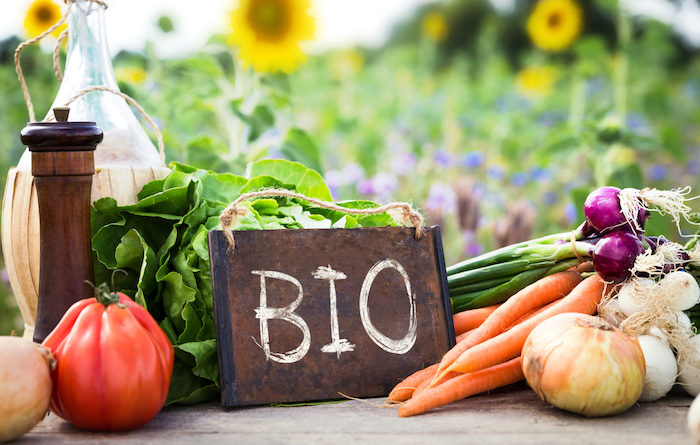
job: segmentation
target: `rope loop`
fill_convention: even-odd
[[[267,197],[285,197],[301,199],[320,207],[353,215],[373,215],[387,213],[398,222],[410,227],[415,227],[415,238],[419,240],[422,234],[423,216],[408,203],[404,202],[393,202],[374,208],[358,209],[346,208],[334,203],[308,197],[303,194],[284,189],[267,189],[258,191],[246,193],[240,196],[220,214],[220,220],[222,229],[231,250],[235,249],[235,240],[231,227],[236,225],[239,219],[247,215],[248,211],[245,207],[238,206],[244,201],[252,198]]]

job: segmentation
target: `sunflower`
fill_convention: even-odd
[[[232,31],[229,37],[229,42],[239,47],[238,55],[245,65],[252,66],[257,72],[267,72],[282,71],[288,73],[294,70],[305,60],[306,56],[300,47],[300,42],[313,39],[315,32],[314,18],[309,15],[310,4],[309,0],[240,0],[239,6],[230,13],[230,23]]]
[[[124,82],[137,85],[141,85],[145,82],[147,75],[144,69],[140,67],[134,66],[123,66],[115,69],[115,76],[118,81]]]
[[[52,0],[35,0],[30,6],[26,14],[24,22],[24,27],[26,32],[30,37],[34,37],[45,31],[62,18],[60,6]],[[63,25],[57,29],[51,34],[58,36],[67,26]]]
[[[534,45],[545,51],[560,51],[566,49],[577,38],[581,31],[583,23],[583,14],[579,4],[572,0],[539,0],[527,23],[527,31]]]
[[[439,12],[430,12],[422,19],[422,32],[425,37],[434,42],[438,43],[444,41],[448,34],[448,26],[445,18],[443,14]]]
[[[556,78],[554,68],[547,66],[530,66],[521,70],[516,77],[516,86],[519,93],[523,96],[530,99],[534,99],[545,96],[551,93],[552,87]]]

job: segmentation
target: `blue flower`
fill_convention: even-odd
[[[511,177],[510,181],[513,186],[517,187],[521,187],[525,185],[529,182],[529,177],[527,173],[523,172],[515,172]]]
[[[648,168],[647,174],[651,181],[661,181],[665,179],[667,175],[667,166],[660,164],[656,164]]]
[[[603,90],[606,85],[606,82],[602,76],[596,76],[586,82],[585,88],[586,92],[586,95],[593,95]]]
[[[542,201],[545,205],[549,206],[553,205],[557,202],[559,197],[557,193],[553,191],[548,191],[542,195]]]
[[[700,160],[696,158],[688,162],[686,169],[687,173],[691,175],[700,175]],[[698,148],[695,148],[696,152],[700,151],[700,147],[696,147]]]
[[[448,151],[443,149],[439,149],[434,152],[433,157],[434,162],[443,168],[449,168],[453,163],[453,157]]]
[[[627,125],[630,130],[638,132],[646,130],[649,127],[648,122],[644,115],[638,112],[632,112],[627,117]]]
[[[577,222],[578,214],[578,212],[576,207],[573,203],[569,202],[564,207],[564,212],[567,223],[567,224],[572,225]]]
[[[485,155],[482,151],[473,150],[475,151],[470,151],[464,154],[460,157],[459,163],[462,167],[471,168],[477,168],[483,165],[485,161]]]
[[[552,174],[550,170],[546,168],[540,167],[536,167],[529,170],[533,180],[539,183],[545,183],[551,181]]]
[[[499,166],[493,165],[487,168],[487,174],[490,178],[495,179],[501,179],[503,178],[505,174],[504,169]]]

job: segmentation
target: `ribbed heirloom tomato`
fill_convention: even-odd
[[[78,301],[68,310],[56,327],[42,344],[51,349],[57,361],[56,369],[52,373],[53,387],[50,408],[54,413],[79,428],[91,430],[126,430],[136,428],[148,422],[161,410],[167,397],[173,366],[173,348],[167,337],[147,311],[124,294],[99,291],[97,297]]]

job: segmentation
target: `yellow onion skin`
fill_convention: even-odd
[[[645,362],[641,348],[637,340],[629,337],[617,328],[600,318],[578,313],[565,313],[554,316],[538,325],[529,335],[522,350],[522,366],[527,382],[542,400],[559,408],[591,417],[618,414],[630,408],[639,398],[643,390],[645,374]]]
[[[52,384],[50,376],[50,367],[53,359],[49,350],[33,343],[29,340],[16,337],[1,336],[0,341],[0,389],[2,396],[0,403],[0,443],[17,438],[31,430],[47,414],[52,388]]]

